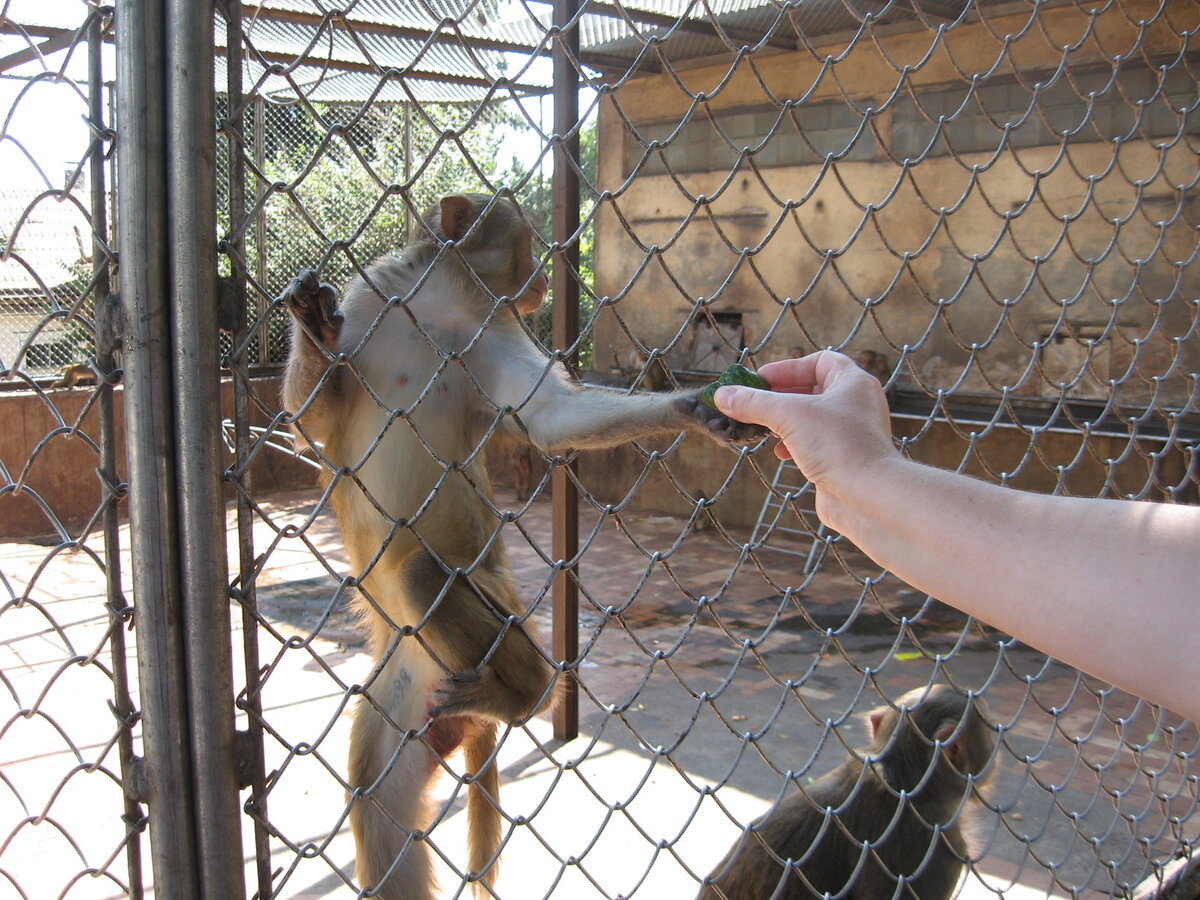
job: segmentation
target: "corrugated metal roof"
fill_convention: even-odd
[[[551,67],[539,61],[550,54],[551,5],[529,0],[408,0],[361,0],[345,13],[324,12],[313,0],[264,0],[244,6],[248,74],[256,79],[263,70],[287,68],[313,99],[347,101],[378,95],[381,99],[476,100],[486,97],[499,79],[512,81],[504,87],[527,95],[551,90]],[[856,31],[867,18],[893,25],[923,27],[917,9],[931,21],[950,21],[964,14],[964,8],[996,7],[1006,0],[817,0],[599,0],[586,0],[579,20],[580,58],[602,81],[605,72],[623,73],[640,58],[646,70],[728,55],[747,47],[794,51],[831,34]],[[274,75],[281,91],[295,93],[285,80]],[[378,75],[392,73],[380,93]],[[224,29],[217,28],[218,45],[224,41]]]

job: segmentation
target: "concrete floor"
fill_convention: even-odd
[[[587,548],[582,558],[580,737],[559,743],[545,720],[506,734],[501,754],[504,811],[513,818],[496,895],[502,898],[690,897],[745,824],[769,807],[793,777],[807,784],[864,742],[861,713],[937,676],[986,694],[993,719],[1002,731],[985,809],[975,817],[978,854],[959,897],[1113,897],[1148,874],[1147,851],[1158,858],[1196,834],[1197,730],[981,627],[880,572],[853,548],[835,546],[807,579],[797,558],[770,549],[738,565],[741,534],[688,530],[683,519],[643,516],[604,517],[585,508],[580,527]],[[0,570],[10,602],[0,612],[0,669],[8,708],[0,718],[0,897],[122,898],[127,882],[116,759],[100,559],[86,550],[67,553],[29,542],[4,545]],[[347,688],[363,680],[371,667],[355,622],[335,594],[345,564],[335,524],[327,514],[310,520],[317,492],[274,497],[262,504],[254,542],[263,564],[257,583],[261,621],[258,634],[271,787],[266,799],[275,897],[350,898],[353,849],[345,824],[344,771],[349,718]],[[548,589],[549,503],[538,500],[504,531],[523,597],[532,599]],[[444,897],[466,896],[449,866],[462,862],[464,818],[456,781],[447,775],[438,783],[446,814],[429,836],[443,861]],[[242,820],[250,876],[253,823]],[[500,508],[522,511],[511,493],[500,492]],[[548,634],[548,598],[534,615]]]

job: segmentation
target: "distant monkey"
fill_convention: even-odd
[[[968,776],[981,776],[996,745],[984,704],[944,684],[909,691],[892,706],[884,706],[867,714],[873,742],[807,788],[788,797],[775,809],[753,823],[707,880],[699,900],[800,900],[828,895],[851,900],[948,900],[953,894],[970,854],[962,822],[964,811],[974,794]],[[907,795],[901,809],[900,791]]]
[[[360,884],[385,900],[427,900],[433,895],[432,855],[423,833],[437,822],[426,794],[442,758],[462,745],[469,773],[468,830],[470,877],[493,884],[502,836],[495,751],[497,723],[521,723],[552,704],[559,675],[533,637],[498,535],[503,522],[494,510],[482,450],[492,432],[514,434],[552,455],[691,429],[724,441],[762,437],[763,429],[733,422],[701,403],[698,391],[641,396],[575,384],[528,334],[517,316],[538,310],[549,287],[532,250],[532,234],[515,203],[503,196],[452,195],[425,216],[430,232],[398,255],[383,257],[348,285],[339,306],[335,290],[305,271],[290,284],[282,297],[294,319],[283,397],[298,436],[328,462],[334,508],[361,592],[356,604],[366,621],[377,668],[357,706],[351,735],[349,782],[357,793],[350,810]]]
[[[886,357],[875,350],[866,349],[858,352],[855,356],[856,363],[863,369],[873,375],[886,385],[891,374],[891,368]]]
[[[52,388],[73,388],[79,386],[95,386],[97,382],[97,377],[95,372],[89,364],[77,363],[63,366],[58,380],[51,385]]]

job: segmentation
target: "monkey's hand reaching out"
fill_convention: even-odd
[[[732,419],[703,402],[701,389],[682,393],[674,401],[675,408],[683,415],[700,425],[716,440],[734,443],[746,443],[758,441],[770,435],[769,429],[757,424],[743,423]]]
[[[328,350],[336,353],[338,340],[343,322],[343,315],[337,308],[338,293],[333,286],[320,282],[315,272],[305,269],[289,282],[281,295],[284,305],[295,318],[309,337],[317,341]]]

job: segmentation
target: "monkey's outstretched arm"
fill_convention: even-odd
[[[336,426],[336,421],[343,404],[340,373],[329,371],[332,364],[329,354],[336,354],[343,321],[342,314],[337,310],[337,289],[320,281],[312,270],[303,270],[283,291],[281,298],[292,318],[291,345],[285,373],[283,395],[286,408],[294,413],[310,402],[300,419],[302,430],[293,423],[293,429],[301,439],[305,433],[318,441],[324,441]],[[325,384],[320,381],[328,374]]]
[[[481,382],[492,386],[491,403],[512,408],[534,444],[549,452],[610,447],[636,439],[690,430],[706,434],[719,441],[752,441],[766,436],[766,428],[735,422],[700,401],[700,390],[655,394],[633,394],[602,387],[586,386],[569,381],[561,365],[551,363],[530,344],[518,355],[507,354],[504,366],[494,364],[501,356],[489,352],[485,344],[483,353],[471,363],[481,376]],[[517,346],[510,336],[510,346]]]
[[[544,450],[599,449],[647,437],[690,431],[706,434],[718,441],[735,442],[754,440],[766,436],[766,431],[760,427],[737,422],[702,404],[699,390],[661,394],[631,394],[602,387],[592,387],[559,382],[539,389],[528,404],[517,414],[528,430],[530,439]]]

